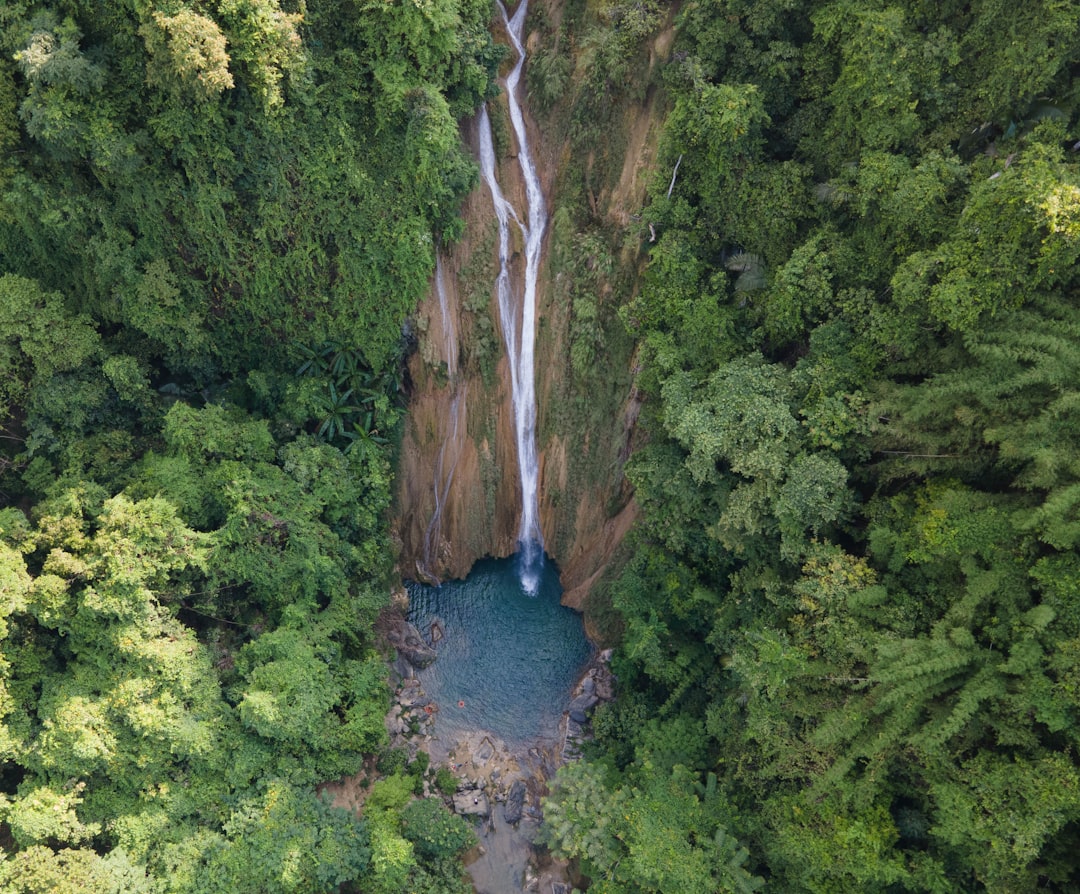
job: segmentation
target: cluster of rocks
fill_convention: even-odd
[[[609,648],[598,653],[575,688],[572,700],[565,715],[563,723],[563,744],[561,750],[561,762],[565,764],[579,758],[582,743],[591,738],[591,730],[589,722],[592,711],[599,703],[613,699],[614,695],[615,678],[609,667],[612,652]]]
[[[384,721],[393,747],[406,747],[410,757],[414,757],[419,747],[419,741],[430,742],[433,737],[433,726],[439,707],[424,691],[416,678],[410,677],[403,680],[395,693],[394,701]]]
[[[476,733],[459,740],[449,754],[448,763],[460,780],[453,802],[455,813],[490,818],[495,804],[502,804],[502,821],[515,826],[525,815],[535,819],[540,817],[538,798],[529,796],[540,787],[533,771],[522,766],[506,744],[485,733]]]
[[[437,652],[425,643],[419,631],[401,615],[391,614],[385,617],[382,633],[397,654],[393,667],[400,681],[390,710],[384,721],[393,747],[405,747],[411,760],[415,756],[422,742],[431,742],[434,737],[434,721],[439,708],[438,704],[425,693],[414,671],[428,667],[437,659]],[[395,601],[395,608],[403,614],[404,608]],[[405,601],[407,608],[407,595],[402,591]]]
[[[403,617],[389,617],[382,632],[388,643],[394,647],[400,660],[403,659],[411,668],[422,669],[431,665],[437,659],[437,652],[425,642],[419,631]]]
[[[414,672],[430,665],[438,655],[414,626],[401,617],[392,619],[383,632],[398,654],[394,667],[400,680],[386,723],[392,746],[405,749],[411,761],[421,749],[452,771],[459,781],[450,801],[455,812],[479,821],[482,839],[471,860],[496,860],[495,866],[518,865],[515,889],[540,894],[569,894],[565,864],[530,846],[542,815],[539,801],[548,777],[559,763],[565,764],[580,757],[581,744],[592,737],[590,718],[597,705],[614,697],[615,680],[609,666],[611,650],[599,651],[573,690],[572,699],[563,718],[562,745],[542,753],[534,748],[521,758],[534,766],[524,766],[504,742],[480,730],[455,742],[449,751],[434,731],[439,705],[426,694]],[[510,848],[510,854],[486,850],[498,838],[502,849]],[[433,782],[424,781],[424,795],[435,794]]]

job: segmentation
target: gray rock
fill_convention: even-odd
[[[526,786],[525,782],[521,780],[516,780],[510,788],[504,808],[504,817],[506,822],[513,825],[519,822],[522,816],[526,791]]]
[[[599,699],[594,692],[591,694],[583,694],[578,696],[571,701],[570,706],[571,711],[577,710],[582,712],[590,710],[598,703]]]
[[[581,685],[582,693],[585,695],[593,695],[595,691],[595,681],[593,676],[589,675],[583,679]]]
[[[495,747],[491,740],[488,736],[484,736],[479,744],[473,754],[473,764],[478,768],[485,766],[495,753]]]
[[[408,663],[419,669],[425,668],[435,661],[437,653],[424,642],[418,630],[411,624],[402,618],[394,621],[386,635],[387,640]]]
[[[610,701],[614,696],[614,685],[615,681],[613,676],[608,668],[605,666],[598,670],[595,681],[595,694],[600,700]]]
[[[454,812],[460,815],[468,815],[486,817],[490,814],[490,806],[486,795],[483,791],[473,790],[455,794],[453,798]]]
[[[587,716],[584,711],[572,708],[569,712],[569,716],[571,720],[578,724],[583,724],[587,722]]]

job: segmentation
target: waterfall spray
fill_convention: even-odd
[[[504,196],[496,178],[491,125],[486,106],[482,108],[479,117],[480,164],[482,176],[490,191],[499,228],[499,272],[496,284],[502,332],[509,360],[522,505],[518,537],[521,584],[529,593],[535,592],[543,559],[543,544],[539,521],[538,483],[539,471],[536,430],[536,408],[534,357],[536,312],[536,289],[542,243],[546,221],[546,209],[537,171],[531,157],[523,114],[517,94],[525,59],[523,32],[528,0],[522,0],[511,17],[501,2],[497,3],[518,59],[505,81],[511,122],[518,144],[518,160],[525,186],[527,209],[523,219]],[[524,282],[519,294],[515,294],[510,274],[510,221],[521,230],[525,248]]]

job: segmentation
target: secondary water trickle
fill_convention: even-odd
[[[490,191],[499,229],[499,272],[496,283],[501,329],[509,361],[522,506],[518,537],[521,560],[521,583],[527,592],[536,592],[541,578],[543,557],[543,541],[539,521],[538,483],[539,473],[536,432],[535,357],[536,289],[546,217],[546,209],[538,174],[532,158],[518,91],[525,59],[523,32],[528,0],[522,0],[511,17],[500,1],[498,5],[517,59],[505,82],[510,118],[518,146],[517,159],[525,186],[526,208],[521,215],[506,198],[497,179],[491,124],[486,106],[482,108],[479,117],[480,164],[482,176]],[[511,275],[510,222],[520,229],[524,242],[524,282],[515,283]]]
[[[451,581],[438,586],[408,583],[411,622],[430,639],[434,639],[439,658],[427,669],[417,672],[424,690],[440,707],[434,727],[439,738],[449,742],[479,728],[495,734],[512,746],[554,743],[575,682],[583,671],[592,651],[578,614],[560,605],[561,591],[557,571],[549,561],[540,564],[535,593],[527,592],[521,582],[520,557],[479,562],[465,581]]]

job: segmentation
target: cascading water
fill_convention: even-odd
[[[458,338],[453,315],[450,311],[445,279],[446,274],[441,255],[436,256],[435,286],[440,305],[443,341],[443,350],[451,391],[450,409],[447,429],[435,463],[434,478],[434,508],[425,533],[423,552],[423,576],[432,580],[436,579],[429,569],[434,568],[441,537],[442,511],[448,497],[461,447],[460,421],[465,414],[467,386],[458,376]]]
[[[447,366],[447,373],[452,383],[457,380],[458,362],[458,341],[455,323],[450,310],[445,278],[446,274],[441,254],[437,254],[436,259],[435,285],[440,308],[445,359]]]
[[[527,208],[524,221],[505,197],[497,180],[491,125],[486,106],[482,108],[479,117],[480,172],[491,193],[499,230],[499,272],[496,284],[501,327],[509,361],[522,505],[518,537],[521,584],[528,593],[535,593],[539,584],[543,555],[543,543],[539,520],[538,482],[539,470],[536,431],[536,407],[534,357],[537,278],[546,219],[546,209],[538,175],[530,153],[523,113],[517,94],[525,59],[523,32],[528,0],[522,1],[510,17],[502,3],[498,3],[517,60],[505,83],[511,121],[518,145],[517,158],[524,182]],[[524,280],[517,295],[510,273],[510,221],[520,228],[524,243]]]

